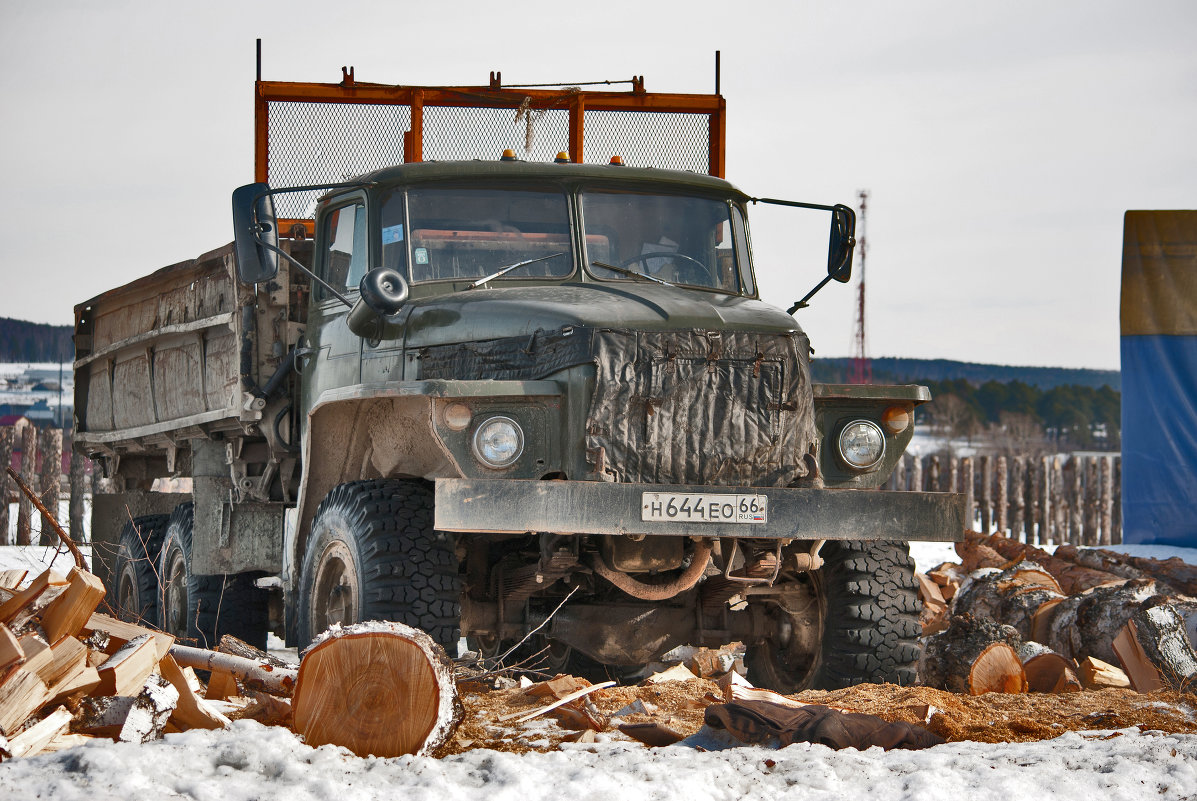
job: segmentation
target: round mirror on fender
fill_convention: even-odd
[[[828,250],[828,276],[839,282],[846,283],[851,279],[853,251],[856,241],[854,237],[855,221],[855,212],[848,206],[838,204],[833,207]]]
[[[353,333],[366,339],[377,340],[382,338],[386,328],[386,319],[400,311],[408,296],[408,286],[403,276],[396,270],[389,268],[379,268],[368,271],[359,284],[360,296],[349,312],[346,321],[348,326]]]

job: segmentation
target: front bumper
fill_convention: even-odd
[[[791,539],[938,541],[950,542],[963,540],[965,529],[964,495],[952,493],[900,492],[865,490],[675,485],[497,479],[436,479],[435,524],[437,530],[470,533],[509,533],[546,532],[586,534],[725,537],[768,540]],[[768,520],[762,523],[642,521],[643,493],[685,493],[711,495],[751,494],[768,496]]]

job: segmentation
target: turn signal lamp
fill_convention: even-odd
[[[610,164],[614,166],[625,166],[622,157],[618,155],[613,155],[610,160]]]
[[[892,406],[885,409],[882,415],[882,421],[883,425],[888,432],[895,435],[905,431],[910,424],[911,420],[911,414],[906,408],[899,406]]]
[[[500,159],[500,161],[516,161],[515,151],[509,148],[504,150]]]
[[[559,152],[555,159],[555,163],[570,163],[570,159],[567,152]]]

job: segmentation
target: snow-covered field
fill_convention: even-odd
[[[657,801],[694,801],[698,799],[820,799],[1018,801],[1050,798],[1086,801],[1197,799],[1197,736],[1134,730],[1068,733],[1049,741],[1006,744],[953,742],[922,751],[833,750],[821,745],[797,744],[776,752],[752,746],[707,753],[679,745],[653,749],[600,735],[597,744],[564,744],[560,752],[517,754],[480,749],[440,759],[408,757],[389,759],[360,758],[336,746],[309,747],[287,729],[240,720],[226,732],[191,731],[143,745],[96,742],[57,753],[0,763],[0,799],[43,799],[88,801],[179,798],[212,801],[363,799],[530,801],[534,799],[653,799]],[[51,548],[0,548],[0,569],[26,565],[33,571],[54,557]],[[921,570],[955,558],[951,544],[918,543],[911,549]],[[1161,558],[1177,555],[1197,564],[1197,550],[1125,545],[1118,549]],[[56,567],[65,570],[71,564],[60,556]]]

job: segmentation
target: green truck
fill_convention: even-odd
[[[92,506],[97,567],[121,613],[210,646],[225,632],[262,646],[269,630],[302,647],[331,625],[386,618],[420,627],[454,654],[462,641],[491,656],[522,640],[554,669],[632,671],[679,645],[746,644],[749,678],[759,686],[788,690],[876,681],[914,683],[919,652],[916,585],[906,540],[959,540],[965,527],[959,495],[880,490],[913,435],[913,408],[931,399],[923,386],[819,385],[811,381],[809,340],[792,315],[760,299],[748,232],[750,197],[722,178],[695,172],[570,159],[520,160],[510,151],[489,159],[412,161],[321,184],[308,222],[282,219],[275,206],[288,190],[257,181],[233,192],[234,243],[101,295],[76,307],[76,447],[100,464],[106,479]],[[786,203],[830,218],[828,262],[818,286],[850,277],[855,217],[847,206]]]

